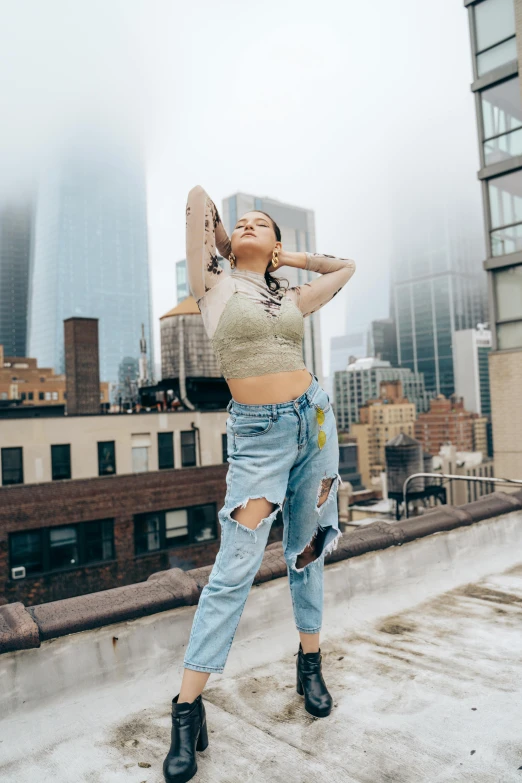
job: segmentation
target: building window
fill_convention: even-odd
[[[44,400],[44,392],[39,391],[38,396],[39,400]]]
[[[114,519],[104,519],[69,525],[9,534],[10,568],[25,566],[26,575],[30,575],[62,570],[114,559]]]
[[[479,77],[496,68],[517,58],[516,48],[515,25],[514,0],[484,0],[473,7],[477,52],[477,73]]]
[[[114,559],[114,537],[113,530],[114,522],[112,518],[83,523],[84,535],[85,552],[84,563],[90,563]]]
[[[221,437],[222,441],[222,461],[227,463],[228,459],[227,435],[227,434],[228,433],[223,433]]]
[[[54,400],[58,400],[59,398],[58,392],[54,391],[52,393],[52,399]]]
[[[77,530],[76,526],[68,526],[58,527],[49,529],[49,540],[50,570],[66,568],[79,565],[77,534]]]
[[[148,472],[149,468],[149,450],[147,446],[132,446],[132,458],[133,472],[135,473]]]
[[[33,400],[34,398],[34,394],[32,391],[28,393],[28,398],[29,400]]]
[[[45,392],[45,400],[50,401],[51,399],[51,392]]]
[[[485,90],[481,93],[484,148],[484,161],[487,166],[522,154],[522,104],[520,94],[520,82],[517,76]]]
[[[2,477],[2,483],[4,486],[9,485],[22,484],[24,480],[23,473],[23,451],[21,447],[16,447],[12,448],[1,448]]]
[[[51,452],[52,474],[52,480],[56,480],[71,479],[71,463],[70,444],[62,444],[60,445],[51,445]]]
[[[181,445],[182,467],[196,466],[196,434],[195,430],[190,430],[188,431],[181,431]]]
[[[98,468],[100,476],[107,475],[114,475],[116,472],[115,449],[115,443],[113,440],[108,442],[98,442]]]
[[[494,289],[497,319],[497,343],[500,350],[522,347],[522,266],[514,266],[494,273]]]
[[[10,534],[10,567],[24,566],[28,575],[43,571],[43,563],[42,530],[36,531],[26,531],[14,534]]]
[[[512,253],[522,249],[522,169],[509,174],[493,178],[489,182],[489,193],[491,228],[491,253],[493,257]]]
[[[25,392],[23,392],[22,391],[21,396],[22,401],[25,401],[27,398],[27,396]]]
[[[161,548],[161,517],[163,512],[158,513],[152,513],[135,516],[135,552],[137,555],[158,550]]]
[[[182,546],[216,540],[217,536],[217,520],[215,503],[185,508],[135,515],[135,551],[136,555],[168,548]]]
[[[158,466],[160,470],[174,468],[174,457],[173,434],[172,432],[168,432],[164,433],[158,433]]]

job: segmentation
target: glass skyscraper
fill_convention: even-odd
[[[284,203],[274,199],[241,193],[237,193],[223,200],[222,216],[224,225],[230,236],[239,218],[248,211],[261,210],[271,215],[281,230],[283,249],[293,252],[316,252],[314,211]],[[320,382],[323,383],[322,352],[320,322],[320,313],[314,313],[304,319],[305,331],[303,343],[303,355],[306,367],[316,374]],[[316,273],[301,269],[284,266],[280,271],[273,272],[273,276],[286,278],[292,286],[307,282],[317,277]]]
[[[64,372],[64,319],[74,316],[99,318],[100,379],[112,383],[111,398],[115,402],[123,366],[128,367],[130,359],[135,358],[138,367],[142,323],[149,348],[149,366],[153,368],[145,177],[144,164],[136,150],[119,138],[113,142],[84,133],[77,135],[80,140],[65,146],[58,158],[48,165],[40,180],[36,211],[29,297],[29,355],[36,358],[41,366],[50,367],[57,372]]]
[[[7,202],[0,205],[0,344],[4,346],[4,355],[12,357],[27,357],[27,312],[28,284],[31,242],[31,206],[29,202]]]
[[[448,200],[442,204],[436,202],[417,214],[409,214],[403,228],[401,241],[396,243],[395,260],[392,269],[392,314],[396,325],[398,365],[424,375],[426,390],[450,396],[455,390],[452,344],[452,334],[458,330],[475,328],[478,323],[487,320],[486,276],[481,268],[483,249],[480,215],[451,202],[448,195]]]

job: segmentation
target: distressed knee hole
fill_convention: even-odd
[[[311,541],[307,545],[297,557],[296,562],[296,568],[300,569],[308,565],[316,559],[318,555],[317,552],[317,530],[316,530]]]
[[[246,500],[244,504],[238,506],[232,511],[230,515],[233,520],[250,529],[254,530],[277,508],[277,504],[267,500],[265,497],[260,498],[251,498]]]
[[[325,502],[328,497],[334,478],[322,478],[318,491],[317,499],[316,504],[318,508]]]

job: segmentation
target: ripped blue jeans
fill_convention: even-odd
[[[228,470],[225,502],[218,515],[221,528],[221,543],[209,580],[201,592],[184,659],[184,667],[198,671],[222,673],[253,581],[261,565],[271,526],[281,508],[284,526],[282,545],[287,568],[295,622],[298,631],[312,634],[320,631],[322,622],[324,557],[337,546],[340,534],[338,518],[337,491],[340,483],[338,438],[335,419],[328,394],[321,386],[316,376],[312,374],[311,384],[296,400],[273,404],[241,404],[232,399],[228,405],[227,434]],[[237,507],[245,507],[250,499],[263,497],[274,505],[273,511],[252,529],[230,516]],[[300,568],[297,564],[298,556],[313,542],[315,559]],[[322,450],[318,444],[319,425],[316,414],[317,405],[324,410],[325,418],[321,428],[327,436]]]

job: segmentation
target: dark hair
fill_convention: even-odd
[[[287,283],[287,289],[290,285],[288,279],[284,278],[279,278],[273,277],[266,269],[264,275],[269,289],[274,292],[278,292],[281,287],[281,279]],[[253,211],[266,215],[270,219],[278,242],[282,242],[282,236],[280,228],[272,217],[267,213],[261,210],[257,209]]]

